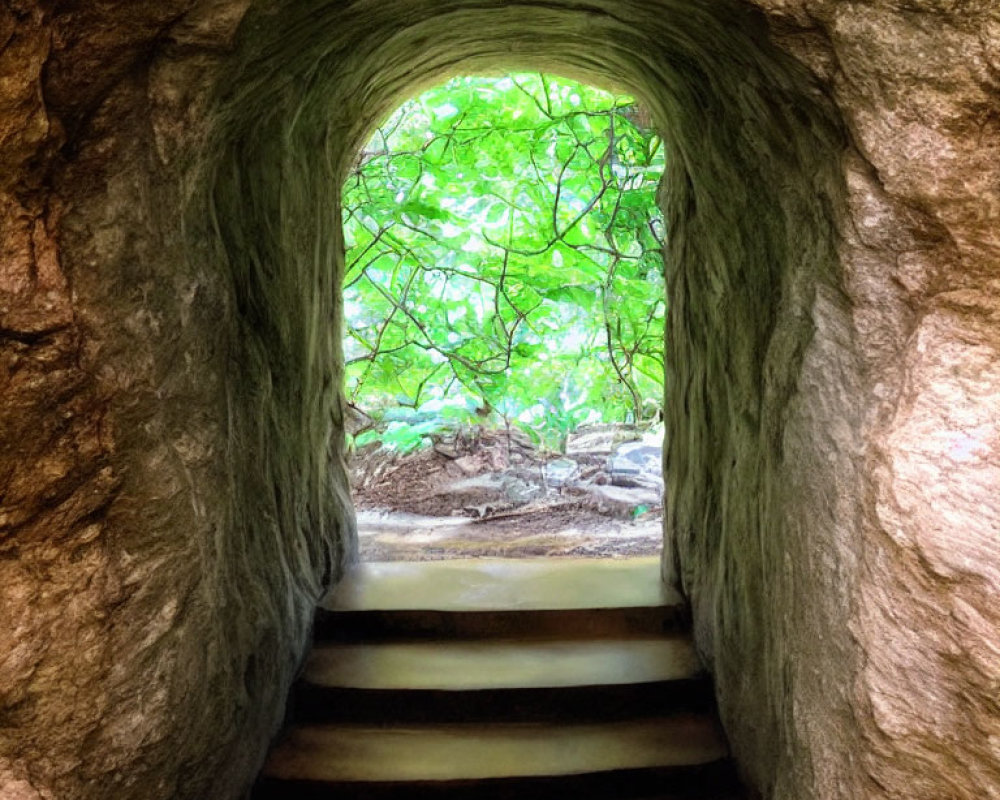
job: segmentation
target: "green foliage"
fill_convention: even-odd
[[[585,422],[638,419],[659,407],[663,384],[663,330],[665,305],[661,250],[663,232],[654,197],[664,161],[659,139],[642,121],[642,111],[631,101],[579,83],[520,73],[499,79],[458,78],[407,103],[375,133],[351,172],[344,191],[347,390],[350,401],[369,410],[400,405],[439,415],[445,407],[470,419],[495,413],[536,433],[545,443],[558,444],[570,430]],[[400,450],[411,447],[425,434],[396,428]]]

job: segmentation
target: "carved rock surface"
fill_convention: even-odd
[[[257,384],[242,394],[234,365],[242,361],[232,324],[232,288],[224,273],[190,257],[183,232],[186,188],[205,164],[197,146],[208,130],[207,97],[215,91],[211,72],[231,46],[239,4],[218,8],[210,24],[188,11],[192,0],[158,3],[64,3],[54,12],[30,2],[12,2],[0,10],[0,561],[0,796],[7,800],[90,798],[235,798],[252,778],[282,717],[285,697],[308,639],[313,603],[339,567],[341,541],[351,544],[351,520],[337,492],[344,479],[329,445],[335,419],[311,434],[287,430],[299,444],[294,453],[261,455],[247,430],[233,431],[246,416],[246,395],[267,390]],[[253,510],[242,501],[262,484],[269,488]]]
[[[700,650],[715,674],[725,725],[748,779],[767,798],[954,800],[1000,798],[1000,227],[1000,14],[991,0],[524,0],[358,0],[168,0],[159,3],[9,0],[0,17],[0,795],[13,800],[237,798],[249,784],[281,719],[285,695],[308,641],[312,604],[350,557],[355,542],[340,448],[341,412],[339,182],[371,127],[409,94],[457,72],[536,67],[634,91],[650,108],[671,153],[662,195],[669,228],[665,574],[691,597]]]

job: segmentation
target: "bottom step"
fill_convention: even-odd
[[[377,783],[346,786],[308,781],[284,781],[263,777],[258,781],[250,800],[382,800],[747,800],[747,796],[740,786],[732,763],[726,762],[669,771],[662,769],[627,770],[590,774],[425,783]]]
[[[258,800],[269,798],[403,798],[426,797],[471,798],[552,798],[563,797],[642,798],[698,798],[704,800],[736,797],[736,783],[722,739],[710,717],[690,714],[638,721],[577,725],[496,724],[492,725],[443,725],[383,728],[353,725],[306,726],[294,730],[272,753],[254,796]]]

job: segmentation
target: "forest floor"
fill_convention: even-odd
[[[515,557],[560,556],[607,558],[659,554],[662,536],[662,479],[659,437],[628,426],[604,425],[580,429],[568,438],[565,456],[538,451],[525,435],[515,430],[465,429],[436,440],[433,446],[401,456],[370,445],[354,454],[351,464],[353,495],[358,514],[361,559],[366,561],[433,560],[463,557]]]

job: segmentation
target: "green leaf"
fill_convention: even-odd
[[[634,411],[633,392],[658,404],[662,391],[664,292],[659,236],[664,228],[655,205],[656,183],[663,166],[662,148],[655,133],[638,128],[622,110],[633,102],[580,83],[534,74],[518,74],[500,78],[459,77],[404,104],[364,149],[367,154],[345,184],[343,196],[347,271],[344,298],[349,323],[344,352],[356,360],[346,368],[347,391],[365,407],[386,409],[381,433],[365,432],[397,450],[419,447],[443,425],[465,418],[484,400],[550,442],[583,420],[623,418]],[[613,172],[604,161],[612,133],[615,158]],[[632,355],[628,363],[611,364],[609,352]]]
[[[414,199],[405,202],[399,206],[400,212],[412,217],[439,220],[446,220],[449,216],[443,209],[430,203],[424,202]]]
[[[575,285],[568,285],[552,288],[542,292],[543,296],[550,300],[571,303],[583,307],[588,308],[595,304],[597,297],[596,289]]]

